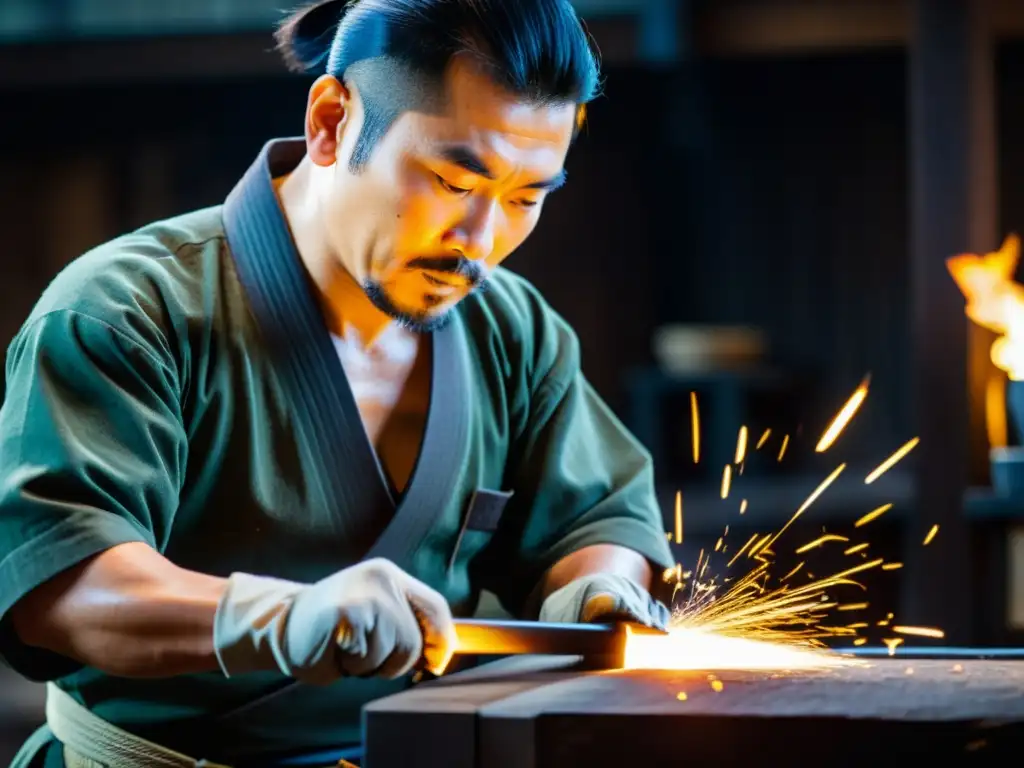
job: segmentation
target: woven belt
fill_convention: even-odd
[[[111,768],[196,768],[200,766],[207,768],[229,768],[218,764],[195,759],[130,733],[102,719],[83,706],[53,683],[47,683],[46,713],[47,723],[54,735],[67,749],[75,754],[76,762],[80,760],[89,761]]]
[[[54,735],[64,746],[67,768],[229,768],[222,765],[193,758],[150,741],[124,730],[100,718],[54,684],[47,683],[46,722]],[[343,760],[336,764],[337,768],[355,767]]]

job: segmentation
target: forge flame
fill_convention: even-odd
[[[820,648],[791,643],[775,642],[723,635],[710,631],[693,628],[676,627],[666,636],[639,634],[630,635],[626,644],[624,669],[661,669],[715,671],[726,670],[811,670],[859,664],[859,660]]]
[[[1024,286],[1015,280],[1020,252],[1020,241],[1017,235],[1012,234],[1007,237],[998,251],[982,255],[962,254],[947,259],[947,268],[967,301],[965,313],[968,318],[980,326],[1000,334],[990,349],[990,357],[994,365],[1007,374],[1011,381],[1024,381]]]

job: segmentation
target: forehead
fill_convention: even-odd
[[[417,113],[417,136],[428,152],[433,144],[467,143],[483,152],[503,155],[510,163],[538,166],[546,170],[558,170],[563,163],[573,136],[576,118],[576,105],[570,101],[538,105],[502,88],[468,57],[455,57],[444,74],[442,107],[431,114]]]

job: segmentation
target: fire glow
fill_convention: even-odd
[[[982,255],[974,254],[961,254],[947,259],[947,269],[966,300],[965,314],[974,323],[997,334],[989,353],[991,361],[1003,374],[990,376],[985,388],[985,417],[989,442],[992,447],[1007,446],[1007,418],[1005,405],[1007,377],[1010,381],[1024,381],[1024,287],[1014,279],[1019,261],[1020,240],[1016,234],[1009,234],[998,251]]]
[[[1006,373],[1012,381],[1024,381],[1024,287],[1014,279],[1019,261],[1020,240],[1015,234],[1008,235],[999,250],[985,255],[961,254],[947,259],[947,268],[966,300],[965,315],[975,323],[998,334],[990,349],[990,358],[995,366]]]

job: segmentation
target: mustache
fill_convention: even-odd
[[[486,273],[483,267],[477,262],[461,257],[417,257],[408,262],[408,267],[412,268],[451,274],[460,276],[468,280],[471,284],[476,285],[482,283],[486,277]]]

